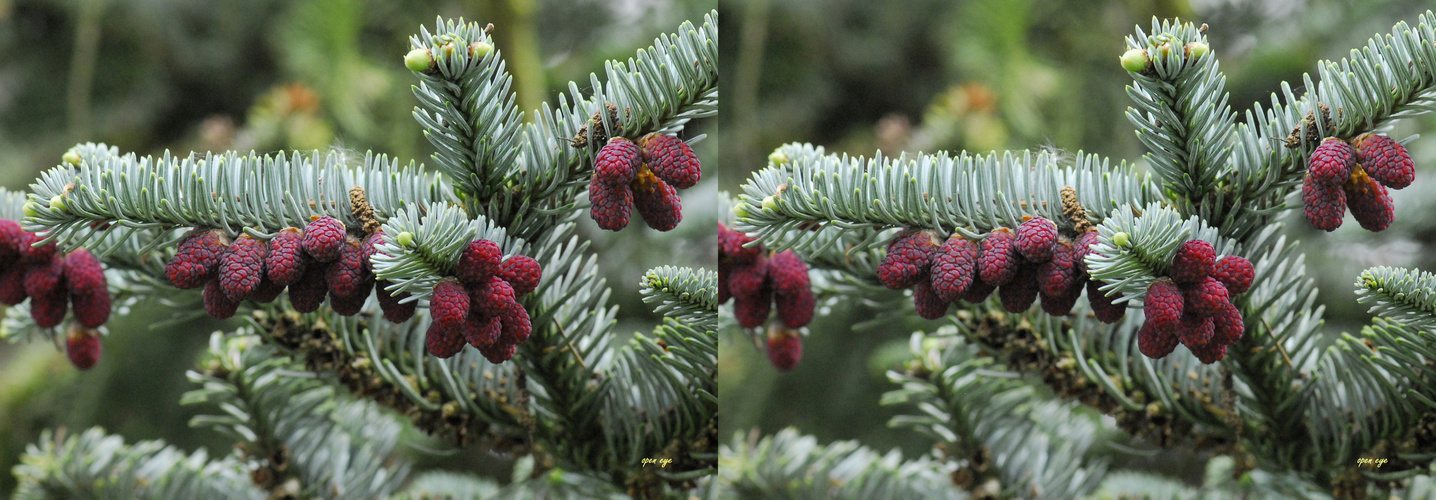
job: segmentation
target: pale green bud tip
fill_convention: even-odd
[[[23,213],[28,217],[36,217],[39,215],[38,208],[38,204],[33,201],[30,201],[25,204],[23,208]]]
[[[493,49],[493,45],[482,41],[472,43],[468,46],[468,50],[471,57],[477,59],[482,59],[491,53]]]
[[[775,165],[780,165],[787,162],[788,158],[784,152],[780,151],[775,151],[770,154],[768,158],[769,162]]]
[[[1130,238],[1128,233],[1123,232],[1119,232],[1114,234],[1112,238],[1112,242],[1119,247],[1126,247],[1130,245]]]
[[[1146,51],[1142,49],[1132,49],[1127,51],[1120,57],[1121,63],[1123,68],[1130,72],[1139,73],[1147,70],[1149,63],[1147,56]]]
[[[67,151],[62,157],[63,162],[67,164],[78,166],[81,162],[81,158],[76,152],[72,151]]]
[[[1209,46],[1207,44],[1200,42],[1193,42],[1186,45],[1186,49],[1190,58],[1199,58],[1206,54],[1209,50]]]
[[[51,197],[49,205],[51,209],[60,210],[65,210],[65,205],[64,198],[59,195]]]
[[[777,199],[773,196],[768,196],[763,200],[762,205],[764,209],[774,210],[774,211],[778,210]]]
[[[407,68],[415,72],[421,72],[428,71],[432,65],[432,57],[427,49],[413,49],[404,58],[404,62]]]
[[[414,235],[410,232],[406,231],[398,234],[395,238],[396,243],[402,246],[407,247],[412,246],[414,242],[413,239]]]
[[[733,211],[736,216],[741,218],[750,216],[749,208],[748,204],[740,202],[734,206]]]

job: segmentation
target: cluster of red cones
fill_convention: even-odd
[[[1339,138],[1326,138],[1312,153],[1302,188],[1303,211],[1306,218],[1317,229],[1332,231],[1341,226],[1347,207],[1363,229],[1375,232],[1385,230],[1394,220],[1394,205],[1388,189],[1402,189],[1414,182],[1415,170],[1412,158],[1402,145],[1384,135],[1363,134],[1349,143]]]
[[[754,241],[742,232],[731,230],[719,222],[718,296],[720,303],[726,303],[731,297],[734,301],[734,315],[739,325],[745,328],[757,328],[767,322],[775,308],[780,325],[773,325],[768,332],[768,354],[773,365],[783,371],[792,370],[801,356],[801,334],[794,330],[810,323],[813,318],[816,301],[809,278],[807,264],[791,250],[770,254],[760,245],[744,246]]]
[[[379,302],[387,320],[398,323],[408,320],[414,313],[414,303],[400,304],[400,300],[408,296],[407,292],[392,296],[387,289],[388,281],[376,282],[369,261],[384,237],[382,230],[367,235],[350,233],[342,222],[331,216],[316,217],[304,230],[292,227],[286,228],[267,241],[244,234],[232,239],[221,230],[195,227],[181,242],[165,270],[170,283],[183,290],[203,287],[204,307],[209,316],[221,319],[232,317],[243,300],[270,303],[287,289],[290,303],[297,312],[315,312],[328,298],[335,313],[347,316],[357,314],[377,284]]]
[[[1044,217],[1032,217],[1023,222],[1016,231],[998,227],[979,242],[954,234],[942,241],[929,231],[910,231],[890,243],[887,254],[878,267],[878,279],[890,289],[913,289],[913,298],[918,314],[925,319],[937,319],[945,316],[952,302],[959,299],[974,303],[983,302],[996,290],[1005,310],[1015,313],[1025,311],[1040,297],[1042,310],[1053,315],[1068,315],[1085,287],[1094,312],[1101,321],[1113,324],[1125,314],[1125,306],[1112,304],[1120,295],[1108,296],[1098,289],[1103,283],[1089,280],[1084,259],[1098,239],[1095,231],[1088,231],[1074,238],[1060,234],[1056,225]]]
[[[32,245],[42,238],[35,233],[24,231],[15,220],[0,220],[0,303],[14,306],[29,299],[32,318],[36,325],[43,328],[57,327],[69,312],[73,312],[74,323],[67,338],[67,353],[75,366],[81,370],[91,368],[98,360],[100,351],[100,336],[96,329],[109,320],[112,302],[102,264],[83,247],[67,254],[61,254],[53,242],[38,246]]]
[[[430,301],[431,324],[426,334],[426,350],[438,358],[449,358],[461,351],[466,344],[474,346],[491,363],[498,364],[511,359],[519,345],[528,339],[532,330],[530,315],[516,299],[535,290],[541,278],[541,268],[537,261],[527,256],[517,255],[505,259],[497,243],[479,238],[465,248],[457,267],[455,277],[446,279],[435,286]]]
[[[650,133],[636,142],[622,137],[614,137],[596,154],[594,172],[588,191],[591,207],[591,216],[601,229],[619,231],[628,225],[631,213],[635,208],[650,228],[660,231],[673,230],[682,219],[681,201],[675,189],[686,189],[696,184],[700,177],[700,166],[697,157],[687,143],[674,136]]]
[[[1159,279],[1148,286],[1144,307],[1145,321],[1138,333],[1138,349],[1149,358],[1160,359],[1171,353],[1179,342],[1184,345],[1204,364],[1211,364],[1225,357],[1227,346],[1239,341],[1244,333],[1243,318],[1232,301],[1234,296],[1249,291],[1254,278],[1254,267],[1244,257],[1229,255],[1217,261],[1212,245],[1202,240],[1189,240],[1181,246],[1173,258],[1168,278]]]

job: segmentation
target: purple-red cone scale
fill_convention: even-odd
[[[1158,280],[1149,285],[1144,304],[1144,311],[1146,318],[1146,323],[1151,324],[1155,329],[1165,332],[1175,332],[1183,314],[1183,298],[1179,289],[1173,282],[1165,280]]]
[[[281,230],[269,242],[269,252],[265,259],[265,267],[268,279],[278,285],[288,286],[298,282],[305,272],[307,256],[303,251],[302,246],[303,233],[297,228],[290,227]]]
[[[916,231],[900,236],[889,244],[887,253],[880,263],[877,269],[879,280],[889,289],[902,289],[909,288],[928,278],[928,270],[932,258],[938,247],[931,234],[925,231]]]
[[[1379,232],[1390,226],[1394,219],[1394,206],[1393,201],[1388,191],[1384,186],[1367,175],[1363,170],[1358,168],[1348,181],[1343,187],[1347,204],[1353,216],[1364,229],[1374,232]]]
[[[1016,274],[1019,266],[1019,255],[1015,247],[1015,236],[1009,228],[996,228],[981,242],[980,249],[978,270],[981,281],[991,286],[996,287],[1004,285],[1011,281]]]
[[[1014,244],[1019,254],[1030,262],[1039,263],[1045,262],[1052,258],[1058,238],[1058,231],[1055,223],[1043,217],[1032,217],[1017,227]]]
[[[517,296],[524,296],[534,291],[538,286],[542,276],[542,270],[538,261],[530,257],[522,255],[516,255],[502,261],[499,274],[501,278],[509,283]]]
[[[1353,142],[1357,160],[1372,178],[1388,188],[1399,190],[1409,186],[1414,180],[1415,172],[1413,158],[1400,143],[1385,135],[1365,134],[1356,138]]]
[[[632,182],[637,175],[642,161],[640,147],[631,140],[620,137],[610,138],[608,143],[602,147],[595,157],[594,170],[594,180],[609,186],[625,186]]]
[[[241,301],[251,295],[265,274],[264,263],[267,252],[266,243],[245,233],[236,238],[222,257],[217,268],[218,279],[221,289],[231,301]]]
[[[347,236],[345,226],[341,221],[329,216],[323,216],[314,220],[307,225],[303,233],[302,246],[306,253],[314,260],[320,262],[332,262],[340,257],[341,245],[345,243]]]
[[[1230,295],[1235,295],[1245,293],[1249,290],[1254,280],[1254,268],[1251,262],[1243,257],[1230,255],[1221,259],[1217,264],[1211,275],[1223,283]]]
[[[957,300],[972,284],[976,276],[977,262],[979,253],[978,244],[954,234],[940,247],[933,258],[930,270],[932,286],[938,297],[947,302]]]
[[[658,177],[675,188],[686,189],[695,185],[701,176],[699,160],[689,145],[675,136],[658,134],[650,134],[640,139],[638,143],[641,148],[643,161]]]
[[[1356,150],[1349,144],[1339,138],[1326,138],[1313,152],[1308,162],[1308,172],[1313,182],[1324,184],[1339,184],[1343,182],[1351,175],[1352,169],[1356,164]]]
[[[628,185],[611,186],[603,183],[596,178],[590,182],[588,194],[591,205],[590,212],[591,217],[602,230],[618,231],[626,227],[629,223],[634,201],[633,194]]]
[[[801,335],[794,331],[775,329],[768,334],[767,343],[767,354],[771,364],[780,371],[791,371],[801,361],[802,351]]]
[[[681,200],[674,188],[657,177],[651,171],[643,170],[631,185],[634,206],[647,225],[651,228],[658,231],[669,231],[675,228],[681,222],[682,216]]]
[[[1309,174],[1303,182],[1302,191],[1303,208],[1305,217],[1314,228],[1330,232],[1341,226],[1344,217],[1346,208],[1346,195],[1341,184],[1326,184],[1313,181]]]
[[[1211,244],[1203,240],[1189,240],[1180,245],[1173,257],[1169,274],[1173,281],[1181,285],[1191,285],[1200,283],[1211,274],[1216,262],[1216,254]]]

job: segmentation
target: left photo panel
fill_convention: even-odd
[[[225,2],[0,1],[0,340],[0,498],[325,498],[711,498],[718,464],[718,313],[719,17],[717,0],[657,0],[633,2],[495,0],[382,2],[359,0]]]

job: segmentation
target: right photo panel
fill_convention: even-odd
[[[1436,15],[1427,1],[1366,2],[981,0],[907,2],[722,0],[719,4],[724,93],[718,203],[719,467],[710,491],[715,498],[992,499],[1285,498],[1436,499],[1436,200],[1420,194],[1436,187]]]

